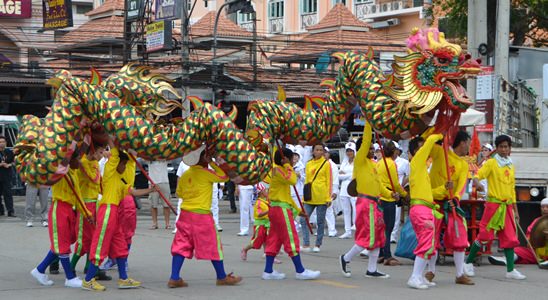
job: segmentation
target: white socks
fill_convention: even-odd
[[[375,248],[369,252],[368,266],[367,270],[370,272],[374,272],[377,271],[377,260],[379,256],[380,248]]]
[[[344,255],[344,259],[346,262],[350,262],[352,258],[364,250],[365,248],[362,247],[355,244],[354,244],[352,248]],[[378,256],[378,253],[377,254]]]
[[[422,278],[424,270],[426,266],[428,261],[423,258],[416,256],[414,263],[412,277],[421,278]]]
[[[453,253],[454,261],[456,269],[456,277],[461,277],[464,273],[464,266],[465,252],[460,252],[454,251]]]
[[[428,271],[435,273],[436,267],[436,263],[438,255],[438,252],[436,252],[436,254],[430,257],[430,259],[428,261]]]

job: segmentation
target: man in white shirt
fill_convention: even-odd
[[[254,189],[253,185],[237,185],[236,195],[238,196],[240,209],[240,232],[236,235],[241,236],[245,236],[249,235],[250,221],[252,225],[254,221],[253,216],[254,211],[253,208],[253,203]]]
[[[352,237],[352,226],[355,222],[356,212],[356,198],[349,195],[347,191],[348,186],[352,179],[356,149],[356,145],[352,142],[348,142],[345,146],[346,157],[341,164],[339,174],[339,179],[341,182],[340,186],[339,201],[343,212],[345,233],[338,237],[342,239],[347,239]]]
[[[326,219],[328,230],[328,237],[334,237],[337,235],[335,215],[335,211],[338,211],[337,206],[338,208],[337,198],[339,191],[339,169],[336,163],[335,163],[330,159],[330,155],[329,148],[325,147],[325,157],[331,165],[332,175],[332,194],[331,196],[333,200],[326,210]]]
[[[393,142],[396,148],[394,152],[394,161],[396,165],[398,176],[399,183],[403,188],[407,184],[409,176],[410,169],[410,165],[409,161],[402,157],[401,158],[402,149],[398,143]],[[396,205],[396,209],[395,222],[394,228],[390,237],[391,243],[396,243],[398,239],[401,225],[401,206]]]
[[[170,190],[167,166],[167,161],[162,160],[160,161],[153,161],[148,163],[149,167],[148,169],[149,175],[153,182],[159,186],[161,192],[169,202],[171,194]],[[158,192],[153,192],[149,194],[149,200],[151,204],[151,211],[153,226],[149,229],[158,229],[158,207],[163,207],[163,211],[165,224],[165,229],[172,229],[169,221],[170,217],[170,209],[168,204],[163,200]]]

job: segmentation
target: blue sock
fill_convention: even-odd
[[[128,278],[126,270],[127,261],[127,257],[125,258],[116,258],[116,261],[118,265],[119,278],[124,280]]]
[[[69,254],[61,254],[63,255],[59,255],[59,259],[63,268],[65,272],[66,278],[69,279],[69,280],[74,278],[75,276],[75,275],[72,269],[70,262]]]
[[[266,258],[265,267],[264,272],[267,273],[272,273],[273,271],[273,265],[275,257],[276,256],[271,256],[267,255]]]
[[[223,261],[221,260],[213,260],[211,261],[215,269],[217,277],[217,279],[223,279],[227,276],[226,275],[224,268]]]
[[[184,262],[184,257],[180,255],[173,255],[172,260],[172,270],[170,279],[175,280],[179,280],[180,278],[180,271]]]
[[[98,268],[95,264],[91,263],[86,274],[85,279],[85,280],[89,282],[90,280],[94,278],[98,270]]]
[[[305,269],[303,265],[302,264],[301,260],[300,255],[296,255],[291,258],[294,264],[296,272],[299,273],[301,273],[305,271]]]
[[[47,254],[46,256],[41,263],[37,266],[37,270],[41,273],[45,273],[45,272],[47,268],[58,256],[55,254],[50,250]]]

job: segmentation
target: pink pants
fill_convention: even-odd
[[[136,228],[137,223],[136,208],[133,196],[127,194],[120,203],[119,210],[119,214],[120,226],[124,235],[124,237],[128,245],[131,245],[132,241],[132,237],[134,236]]]
[[[499,247],[505,249],[510,248],[514,248],[520,245],[519,241],[517,237],[517,230],[514,218],[513,208],[509,204],[506,211],[505,224],[504,228],[500,231],[496,232],[492,230],[487,229],[487,226],[492,217],[500,205],[496,203],[486,202],[484,212],[481,220],[479,226],[479,233],[477,238],[481,243],[486,244],[491,241],[495,238],[495,233],[498,237],[499,243]]]
[[[469,246],[468,237],[467,227],[465,221],[462,216],[457,214],[455,219],[452,212],[448,212],[448,221],[445,228],[444,235],[444,245],[446,249],[451,249],[458,252],[463,252]],[[435,219],[436,229],[436,249],[441,249],[440,237],[441,233],[441,229],[445,219]],[[443,201],[436,201],[440,206],[440,212],[443,213]],[[455,221],[456,219],[456,228],[458,228],[458,237],[455,228]]]
[[[111,204],[101,204],[97,213],[97,222],[96,229],[94,232],[90,250],[90,260],[94,265],[99,266],[105,258],[109,257],[113,259],[120,258],[126,258],[128,255],[128,247],[121,228],[119,225],[119,221],[118,206]]]
[[[532,250],[527,247],[520,246],[514,248],[515,253],[518,257],[518,259],[515,263],[522,264],[537,264],[537,262],[534,254]]]
[[[385,230],[386,225],[384,223],[383,213],[378,208],[377,202],[366,198],[358,197],[356,203],[356,219],[355,223],[356,227],[355,240],[356,244],[369,250],[382,247],[384,246],[386,241]]]
[[[410,218],[412,226],[416,234],[418,244],[414,251],[414,255],[428,260],[431,256],[436,254],[436,222],[431,208],[423,205],[412,205],[410,211]]]
[[[75,254],[79,256],[83,256],[89,252],[95,226],[85,219],[83,215],[78,211],[76,218],[77,222],[76,224],[77,240],[75,246]],[[87,209],[92,213],[92,217],[95,221],[96,211],[96,202],[85,202]]]
[[[269,210],[270,228],[268,236],[267,236],[265,252],[267,256],[277,256],[282,245],[284,246],[284,251],[291,257],[299,255],[300,249],[299,238],[294,223],[294,217],[291,209],[277,206],[272,206]],[[304,228],[301,230],[308,230],[308,228]]]
[[[213,218],[211,214],[202,214],[181,210],[179,219],[176,224],[177,230],[172,243],[171,251],[172,255],[180,255],[186,258],[192,258],[196,255],[196,259],[205,260],[223,260],[223,250],[219,235],[218,235]]]
[[[57,254],[70,254],[71,252],[70,246],[76,240],[75,233],[76,215],[70,204],[56,199],[51,206],[48,215],[49,224],[48,229],[50,239],[51,251]]]
[[[253,249],[260,249],[266,242],[268,231],[269,229],[267,228],[263,225],[255,225],[254,228],[254,232],[253,236],[251,240],[251,244]]]

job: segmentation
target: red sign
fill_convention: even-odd
[[[493,124],[486,124],[482,125],[476,125],[475,128],[477,132],[493,132],[493,128],[494,128]]]
[[[11,18],[32,18],[32,0],[0,0],[0,18],[8,17]]]

